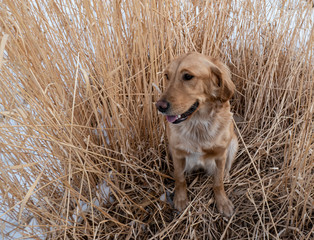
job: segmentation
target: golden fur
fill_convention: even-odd
[[[169,142],[169,147],[172,157],[174,165],[175,191],[174,202],[175,206],[178,210],[182,210],[187,206],[188,202],[186,184],[184,172],[188,172],[196,168],[204,168],[209,174],[213,175],[214,180],[213,187],[218,211],[229,218],[233,213],[233,204],[228,198],[225,192],[223,182],[224,174],[228,174],[237,150],[238,143],[233,128],[232,115],[229,100],[234,93],[235,87],[230,78],[230,74],[228,68],[222,63],[214,58],[208,57],[198,53],[187,53],[172,61],[166,69],[165,74],[168,83],[166,89],[156,104],[157,108],[165,114],[169,122],[167,126],[167,134]],[[190,107],[194,105],[196,108]]]

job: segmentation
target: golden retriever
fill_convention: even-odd
[[[234,206],[225,193],[223,182],[224,175],[228,174],[235,156],[238,146],[238,142],[234,130],[229,100],[233,95],[235,86],[231,80],[229,68],[217,59],[194,52],[182,55],[170,63],[164,72],[167,83],[167,87],[156,104],[158,111],[165,115],[168,122],[167,127],[167,135],[169,142],[169,148],[173,161],[174,167],[175,189],[174,202],[175,208],[181,211],[188,205],[187,188],[184,173],[197,168],[204,168],[208,174],[213,175],[213,188],[217,207],[219,212],[229,218],[233,213]]]

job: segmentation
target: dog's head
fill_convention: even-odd
[[[235,87],[232,81],[231,81],[229,69],[221,62],[213,58],[197,53],[188,53],[179,57],[170,63],[164,72],[167,84],[166,89],[156,104],[157,109],[162,113],[166,115],[168,121],[175,124],[185,121],[190,116],[201,108],[203,104],[209,101],[214,102],[226,102],[232,97]]]

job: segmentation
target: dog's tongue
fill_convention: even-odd
[[[166,118],[168,122],[172,123],[177,120],[178,117],[176,116],[171,116],[167,115]]]

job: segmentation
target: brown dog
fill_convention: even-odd
[[[230,78],[230,73],[228,68],[221,62],[213,58],[197,53],[189,53],[183,55],[171,62],[165,71],[165,76],[168,82],[166,90],[162,95],[156,105],[159,111],[165,115],[169,123],[167,126],[167,132],[169,143],[169,147],[173,160],[174,167],[175,189],[174,203],[176,208],[181,211],[186,207],[188,203],[186,183],[184,173],[197,168],[203,168],[214,177],[213,182],[213,188],[217,205],[219,212],[225,216],[230,217],[233,213],[233,204],[228,198],[225,192],[223,182],[224,174],[228,174],[236,153],[238,145],[237,138],[234,132],[229,100],[234,93],[235,87]]]

